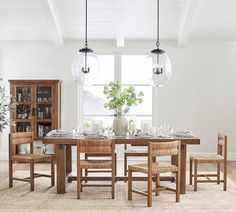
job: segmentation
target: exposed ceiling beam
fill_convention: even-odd
[[[117,25],[116,31],[116,35],[117,47],[124,47],[124,29],[122,25],[118,26]]]
[[[125,38],[124,27],[124,11],[125,9],[124,4],[124,0],[119,0],[121,1],[114,0],[115,10],[115,19],[116,35],[117,47],[124,47]]]
[[[46,17],[49,24],[49,29],[52,30],[53,37],[54,41],[55,44],[59,46],[63,46],[64,45],[63,36],[62,36],[58,12],[56,7],[55,0],[43,0],[42,7],[43,5],[44,12]]]
[[[189,36],[191,32],[192,28],[196,18],[197,13],[200,0],[190,0],[187,8],[186,9],[185,15],[184,17],[182,26],[180,32],[179,36],[178,41],[179,46],[184,46],[188,42]]]

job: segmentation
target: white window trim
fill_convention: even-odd
[[[105,53],[100,52],[100,53],[96,55],[114,55],[114,80],[118,80],[121,81],[122,77],[122,69],[121,71],[122,65],[122,55],[144,55],[144,53],[115,53],[103,52]],[[78,84],[77,89],[77,95],[78,99],[77,103],[77,107],[78,113],[77,111],[78,116],[77,117],[78,125],[82,127],[84,114],[83,111],[83,86]],[[159,126],[158,125],[158,88],[154,87],[152,89],[152,125],[155,127]],[[132,84],[135,86],[146,86],[143,84]],[[141,117],[142,115],[141,115],[137,115]],[[101,84],[97,84],[95,85],[99,85]],[[127,84],[123,84],[121,85],[125,85]],[[145,115],[143,115],[143,116],[147,116]]]

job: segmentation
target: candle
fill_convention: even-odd
[[[93,120],[92,123],[92,131],[95,132],[102,131],[102,120]]]
[[[151,131],[151,125],[152,127],[151,122],[151,120],[141,120],[141,131],[143,132],[147,131]]]

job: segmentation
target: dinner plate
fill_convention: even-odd
[[[171,136],[178,137],[195,137],[193,135],[183,134],[174,133],[172,134],[171,135]]]
[[[63,137],[70,136],[73,134],[71,133],[55,133],[49,136],[56,137]]]

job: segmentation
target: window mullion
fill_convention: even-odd
[[[122,76],[121,72],[122,74],[121,68],[122,70],[122,61],[121,54],[115,54],[115,65],[114,69],[115,71],[114,75],[114,79],[120,81],[122,85],[121,79],[122,81]]]
[[[154,127],[158,127],[158,89],[157,87],[153,87],[152,90],[152,124]]]
[[[77,103],[77,122],[79,126],[82,126],[84,113],[83,104],[84,99],[83,94],[83,86],[79,84],[77,84],[77,98],[78,96]]]

